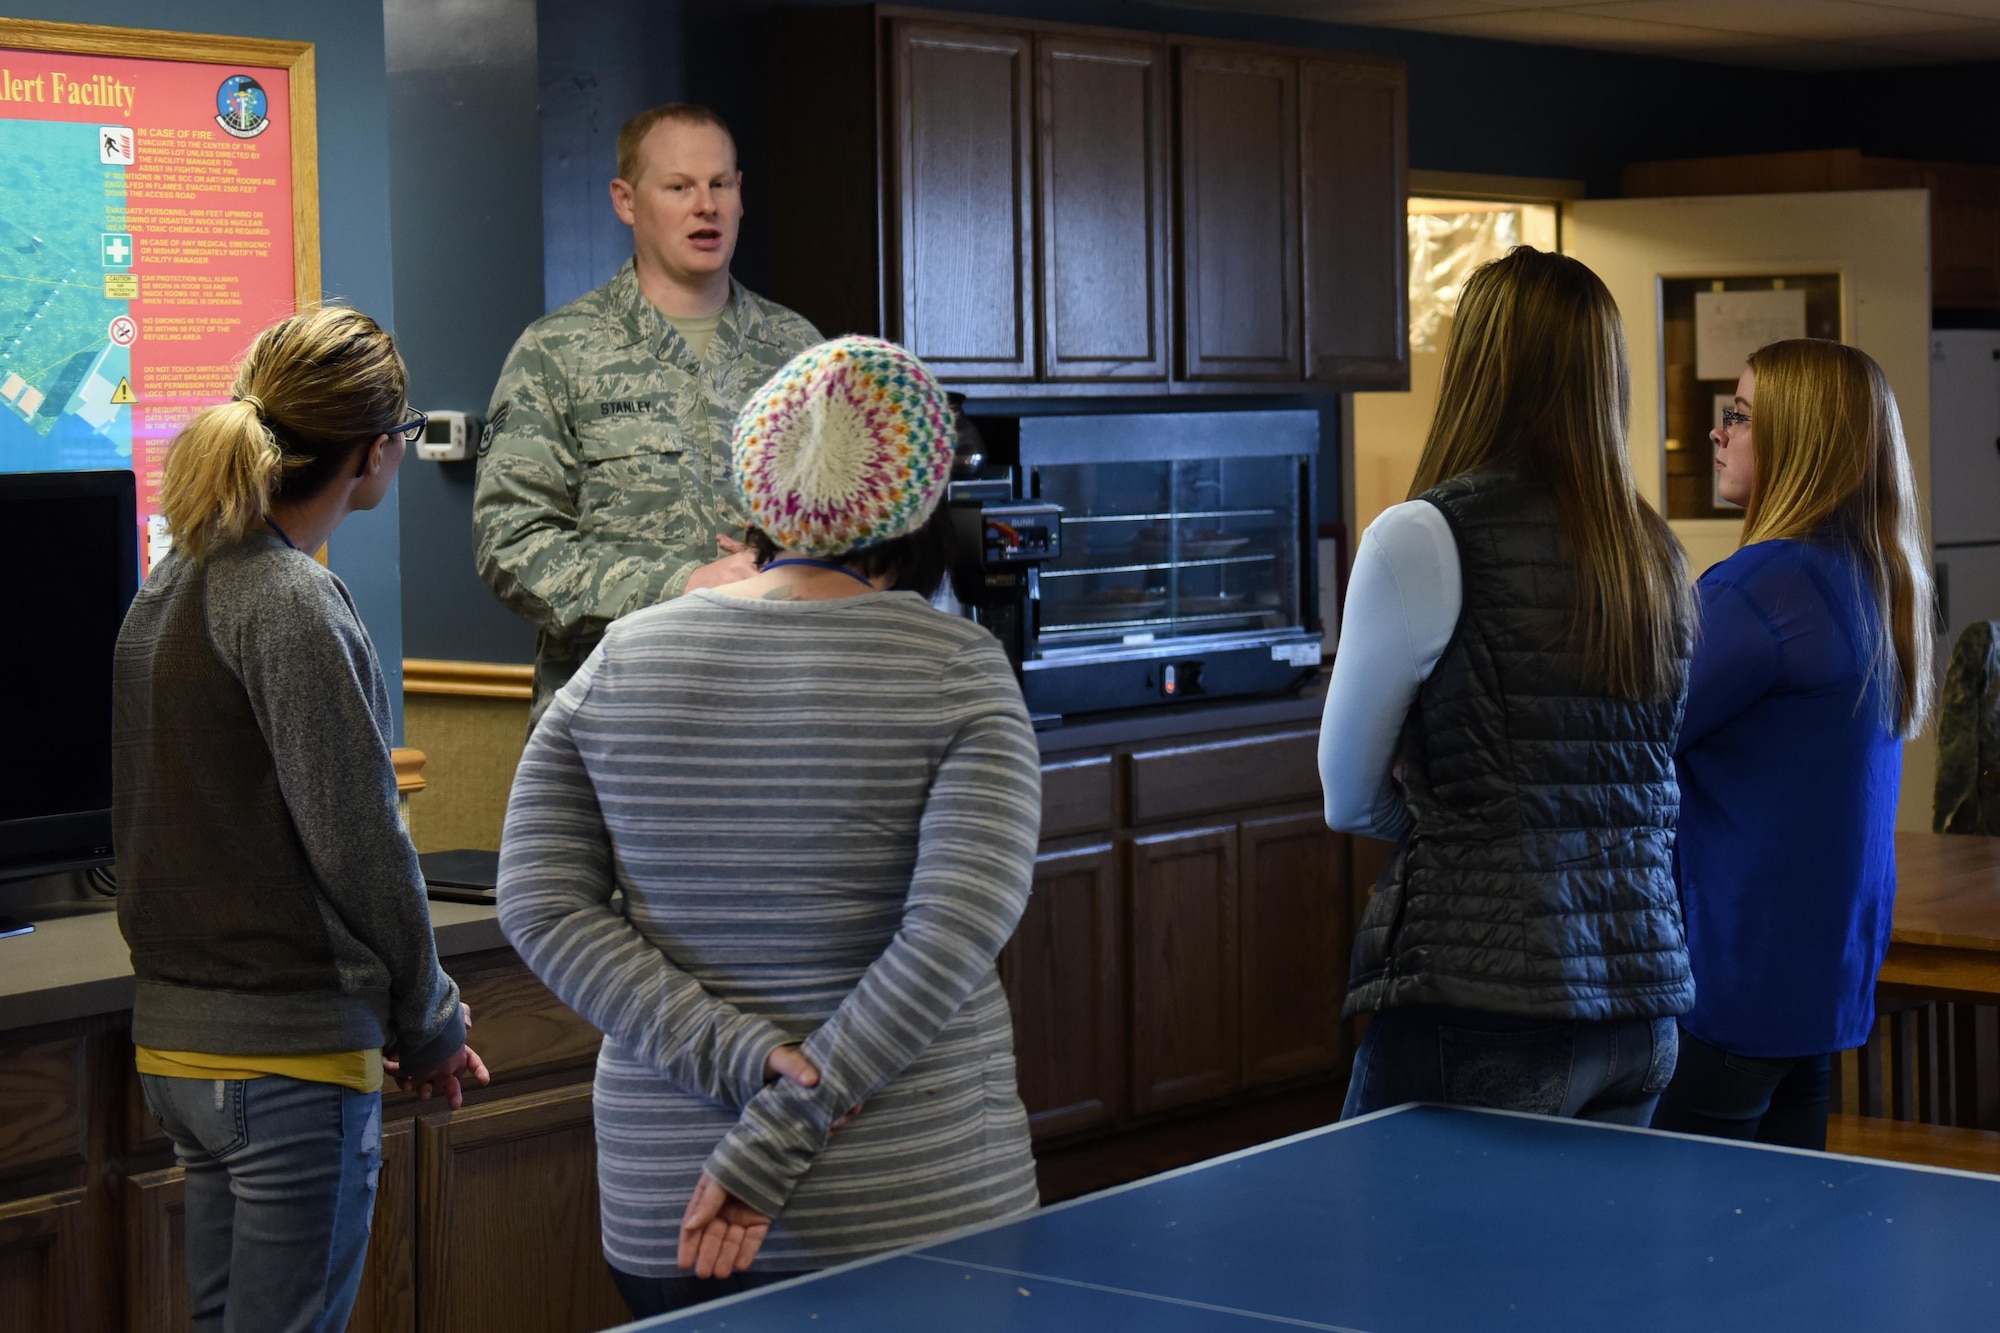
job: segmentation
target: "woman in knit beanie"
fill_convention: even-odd
[[[541,720],[516,775],[503,839],[498,906],[506,935],[545,983],[604,1032],[594,1098],[605,1253],[628,1304],[641,1317],[1033,1209],[1037,1195],[1025,1113],[1016,1090],[1009,1011],[993,965],[1026,903],[1040,819],[1039,755],[1016,682],[998,642],[983,628],[928,604],[949,566],[948,517],[940,510],[954,439],[946,397],[921,362],[893,344],[857,336],[805,351],[752,397],[737,423],[732,461],[763,568],[752,580],[693,593],[621,619]]]

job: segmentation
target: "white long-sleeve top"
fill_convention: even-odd
[[[1455,540],[1442,510],[1422,500],[1401,503],[1382,512],[1364,534],[1350,575],[1339,640],[1322,719],[1318,755],[1327,823],[1333,830],[1399,841],[1408,833],[1412,818],[1391,771],[1407,715],[1455,631],[1462,605],[1461,569]]]

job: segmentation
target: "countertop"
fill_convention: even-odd
[[[2000,953],[2000,838],[1904,831],[1896,836],[1898,890],[1891,938],[1893,943]]]
[[[129,1010],[133,1004],[134,981],[129,952],[120,933],[111,903],[103,907],[42,921],[30,935],[0,939],[0,1031],[9,1030]],[[429,903],[440,956],[446,958],[506,947],[493,907],[434,901]]]
[[[129,953],[118,930],[112,903],[64,909],[70,914],[39,920],[33,934],[0,940],[0,1032],[129,1010],[135,986]],[[1037,733],[1042,754],[1051,758],[1086,749],[1282,724],[1316,725],[1324,706],[1324,674],[1298,694],[1283,697],[1203,701],[1094,717]],[[442,959],[506,947],[493,908],[432,900],[430,910]]]

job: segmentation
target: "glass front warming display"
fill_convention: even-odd
[[[1314,469],[1319,445],[1319,414],[1310,410],[1022,417],[1018,425],[1023,499],[1060,512],[1060,543],[1027,575],[1020,657],[1023,691],[1032,714],[1064,716],[1294,689],[1318,671],[1323,651],[1317,612]]]
[[[1062,506],[1066,551],[1041,571],[1040,650],[1045,658],[1076,648],[1141,644],[1194,636],[1298,627],[1300,622],[1297,529],[1300,478],[1297,461],[1284,455],[1041,465],[1036,471],[1040,498]]]

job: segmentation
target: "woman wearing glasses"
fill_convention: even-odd
[[[485,1068],[464,1042],[468,1016],[438,963],[417,858],[400,822],[389,748],[391,704],[372,646],[344,586],[312,556],[349,514],[380,503],[422,418],[406,410],[406,372],[389,336],[361,312],[330,306],[290,318],[260,334],[240,367],[230,402],[199,412],[176,439],[166,466],[161,501],[175,541],[133,601],[117,642],[114,681],[114,827],[120,888],[118,912],[138,980],[132,1033],[144,1095],[185,1169],[185,1252],[194,1327],[314,1333],[344,1329],[362,1273],[379,1167],[383,1073],[459,1105],[461,1082],[486,1083]]]
[[[1773,343],[1754,354],[1714,441],[1719,494],[1746,507],[1742,548],[1700,580],[1701,625],[1676,761],[1683,798],[1676,859],[1696,986],[1695,1007],[1682,1017],[1680,1066],[1652,1122],[1657,1127],[1820,1150],[1826,1140],[1831,1053],[1863,1044],[1873,1024],[1873,987],[1889,938],[1895,885],[1893,831],[1901,777],[1901,740],[1922,728],[1932,702],[1931,594],[1911,470],[1894,395],[1880,367],[1864,353],[1828,340]]]

